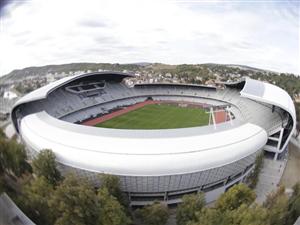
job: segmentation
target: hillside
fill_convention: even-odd
[[[167,73],[182,73],[192,75],[197,75],[196,72],[203,72],[203,70],[208,73],[214,72],[218,72],[233,73],[245,71],[247,73],[259,73],[266,74],[278,75],[278,73],[261,69],[251,67],[243,65],[223,64],[216,64],[212,63],[202,64],[191,64],[171,65],[159,63],[154,63],[140,62],[142,63],[122,64],[98,63],[75,63],[56,65],[49,65],[38,67],[29,67],[22,69],[13,71],[1,77],[1,80],[9,80],[20,79],[28,77],[40,76],[44,76],[48,74],[63,73],[67,74],[72,73],[79,71],[95,71],[102,70],[125,71],[133,72],[145,70],[149,71]],[[211,71],[207,71],[208,68]]]
[[[298,98],[300,87],[300,78],[294,74],[280,73],[265,70],[242,65],[230,65],[209,63],[205,64],[191,64],[171,65],[159,63],[155,63],[139,62],[141,63],[125,64],[95,63],[75,63],[56,65],[49,65],[38,67],[30,67],[19,70],[14,70],[0,79],[0,83],[13,82],[19,82],[23,80],[35,78],[40,79],[44,78],[48,75],[60,75],[60,77],[80,73],[105,70],[118,71],[122,71],[140,75],[139,80],[147,81],[151,78],[166,78],[166,81],[178,80],[175,82],[208,84],[206,82],[225,81],[233,81],[239,79],[244,76],[248,76],[257,79],[273,83],[283,88],[289,92],[291,96]]]
[[[14,70],[1,78],[1,80],[8,80],[23,79],[30,76],[31,77],[38,76],[42,77],[47,75],[48,74],[63,73],[67,74],[72,73],[79,71],[98,71],[99,69],[106,70],[111,70],[120,71],[125,69],[130,70],[134,70],[138,68],[140,66],[132,64],[124,65],[117,64],[101,63],[71,63],[69,64],[53,65],[49,65],[38,67],[29,67],[22,69],[18,70]]]

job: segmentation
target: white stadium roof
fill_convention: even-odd
[[[248,78],[246,78],[245,86],[244,87],[241,91],[240,93],[242,97],[244,97],[261,102],[267,103],[278,107],[283,109],[288,112],[291,116],[293,120],[293,129],[291,130],[294,130],[296,125],[296,113],[293,101],[287,92],[280,88],[274,85],[267,83],[255,80]],[[284,146],[281,148],[283,151],[288,143],[287,141]],[[290,138],[293,133],[294,132],[290,132]]]
[[[34,101],[46,98],[49,93],[54,90],[61,86],[78,79],[84,77],[93,76],[91,75],[108,74],[113,74],[117,76],[130,76],[132,75],[120,72],[113,72],[107,71],[105,72],[90,73],[84,74],[79,74],[62,78],[62,79],[57,80],[48,84],[29,93],[20,99],[15,103],[14,108],[17,106],[25,103]]]
[[[106,131],[106,135],[101,134],[107,130],[112,131],[112,129],[89,127],[68,123],[51,117],[45,112],[40,113],[29,115],[22,119],[21,124],[21,131],[23,139],[37,149],[52,149],[57,156],[58,160],[64,164],[74,167],[91,171],[110,173],[121,175],[133,175],[146,176],[169,175],[179,173],[185,173],[213,168],[227,164],[238,160],[255,152],[266,144],[267,140],[267,135],[266,131],[258,126],[248,123],[234,128],[212,133],[187,136],[185,131],[190,132],[191,128],[160,130],[161,137],[154,138],[152,134],[156,131],[138,130],[144,134],[144,138],[133,135],[138,131],[132,130],[120,130],[114,129],[110,136]],[[81,132],[77,127],[87,128],[91,131],[98,131],[92,134],[84,129]],[[64,124],[67,125],[66,129],[60,127]],[[74,131],[69,129],[74,127]],[[192,129],[194,132],[197,128]]]
[[[80,76],[78,75],[74,75],[76,76],[65,77],[63,78],[48,84],[31,92],[20,99],[16,102],[14,107],[25,103],[34,101],[46,98],[47,94],[52,90],[63,84],[68,82]]]
[[[246,82],[244,87],[241,92],[241,96],[261,102],[263,102],[277,106],[289,112],[293,119],[296,120],[296,114],[294,105],[293,101],[287,92],[280,88],[274,85],[267,83],[255,80],[248,78],[246,78]]]

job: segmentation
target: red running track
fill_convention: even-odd
[[[216,124],[222,123],[227,121],[227,114],[225,110],[224,111],[220,111],[214,112],[215,120]]]

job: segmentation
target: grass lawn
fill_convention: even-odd
[[[209,114],[206,113],[204,109],[198,108],[178,107],[180,106],[161,104],[162,105],[155,104],[153,105],[147,105],[143,107],[120,116],[111,119],[96,125],[98,127],[110,128],[125,129],[164,129],[179,128],[201,126],[208,125]]]

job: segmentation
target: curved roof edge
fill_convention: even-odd
[[[296,113],[294,104],[292,99],[288,93],[286,91],[279,87],[272,84],[267,83],[260,81],[255,80],[248,78],[246,78],[246,82],[243,89],[240,91],[241,96],[247,98],[261,102],[277,106],[289,113],[293,120],[293,127],[289,136],[289,137],[286,142],[282,148],[280,152],[283,151],[288,143],[288,141],[291,137],[296,126]]]
[[[48,84],[44,86],[29,93],[18,100],[14,105],[12,109],[12,111],[19,105],[30,102],[43,99],[47,97],[48,94],[60,87],[78,79],[85,77],[100,75],[116,75],[121,77],[122,78],[129,77],[133,77],[133,75],[127,73],[119,72],[108,71],[104,71],[102,72],[96,72],[80,74],[63,78]]]
[[[179,87],[184,86],[190,87],[203,88],[215,90],[218,88],[214,86],[203,85],[195,84],[176,83],[159,82],[157,83],[139,83],[134,85],[134,87],[145,86],[181,86]]]
[[[254,153],[265,145],[267,141],[267,134],[264,129],[256,125],[249,123],[231,129],[205,135],[201,134],[193,136],[184,136],[176,138],[167,136],[156,138],[142,138],[133,136],[121,137],[115,137],[115,135],[103,136],[101,129],[97,134],[89,135],[64,129],[56,124],[50,123],[40,118],[35,114],[31,114],[22,119],[20,128],[23,139],[30,148],[38,152],[44,149],[52,149],[60,163],[74,167],[90,171],[110,173],[120,175],[143,176],[158,176],[196,172],[222,166],[234,162]],[[44,130],[44,133],[39,133],[38,130]],[[219,140],[217,143],[213,140]],[[89,143],[88,147],[85,143]]]
[[[220,81],[216,83],[221,84],[222,84],[226,86],[231,86],[238,85],[244,82],[245,82],[246,78],[245,76],[241,78],[236,81],[228,81],[230,82],[226,81],[224,82]]]

